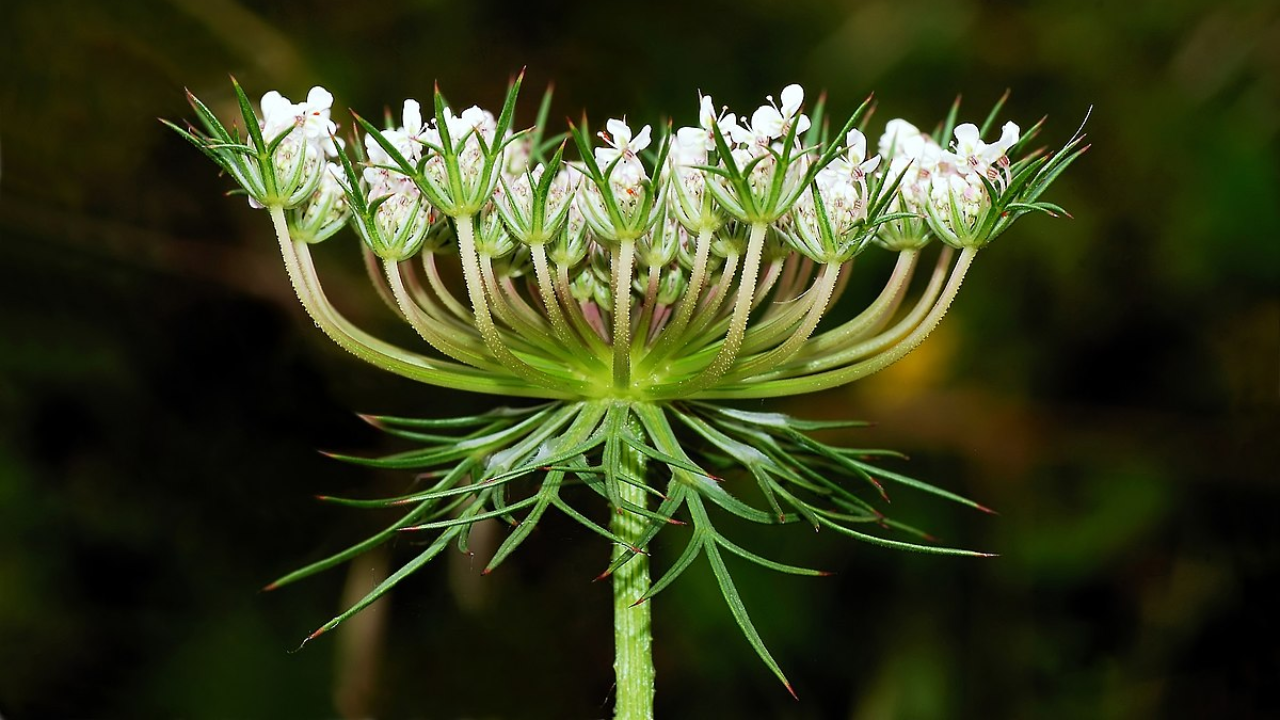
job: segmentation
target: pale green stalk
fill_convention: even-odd
[[[695,257],[688,285],[673,318],[666,326],[657,342],[640,361],[638,367],[639,371],[646,371],[652,368],[654,364],[668,356],[672,350],[678,347],[677,340],[682,338],[685,330],[701,297],[708,263],[712,232],[709,228],[702,228],[695,242]]]
[[[905,250],[900,252],[894,268],[884,288],[871,304],[856,316],[843,324],[814,338],[810,346],[814,352],[838,346],[853,338],[861,337],[863,333],[881,321],[896,304],[896,299],[900,298],[905,292],[919,257],[919,250]],[[949,260],[950,255],[944,251]]]
[[[441,332],[433,318],[425,316],[421,309],[410,295],[400,271],[400,262],[384,261],[385,276],[402,316],[426,342],[438,351],[458,361],[478,368],[500,372],[502,367],[482,352],[483,345],[466,343],[464,335],[461,340],[454,334]]]
[[[727,334],[719,351],[711,363],[695,377],[657,389],[659,396],[669,397],[673,394],[679,396],[711,386],[727,372],[735,361],[742,342],[749,314],[754,301],[759,268],[767,225],[763,223],[755,223],[751,227],[742,274],[738,287],[738,291]]]
[[[841,268],[840,263],[827,263],[823,267],[815,288],[810,290],[815,294],[811,300],[804,320],[791,336],[780,345],[766,352],[748,359],[737,366],[729,377],[733,379],[749,376],[763,369],[770,369],[794,355],[808,339],[822,317],[831,299]]]
[[[634,240],[622,240],[616,252],[612,253],[612,277],[614,308],[613,318],[614,324],[612,337],[613,353],[613,386],[616,391],[624,392],[629,389],[631,369],[631,344],[630,340],[631,324],[631,276],[634,257]]]
[[[614,720],[653,720],[654,678],[650,601],[640,602],[650,588],[649,559],[644,553],[635,553],[633,557],[614,572],[612,580],[614,597],[615,671],[617,693]],[[620,510],[613,515],[611,529],[621,539],[634,546],[641,539],[649,520],[638,514]],[[646,459],[644,455],[628,447],[624,452],[623,472],[642,485],[645,481]],[[643,508],[647,501],[645,489],[635,484],[619,482],[620,499]],[[628,412],[628,429],[634,436],[642,436],[643,431],[635,417]],[[633,550],[619,546],[614,549],[614,560]]]
[[[277,206],[269,209],[275,228],[286,270],[301,304],[322,331],[342,348],[364,361],[392,373],[428,384],[491,394],[549,398],[572,398],[576,395],[570,391],[533,387],[448,361],[433,360],[381,341],[354,327],[332,308],[320,287],[310,260],[309,246],[291,240],[283,210]]]
[[[756,380],[765,380],[809,374],[841,366],[870,356],[887,349],[904,338],[918,326],[937,300],[947,276],[948,265],[941,260],[951,257],[949,253],[941,256],[925,289],[910,312],[906,315],[889,330],[863,340],[867,332],[849,338],[844,346],[830,349],[826,352],[819,352],[810,346],[803,348],[802,353],[791,362],[784,364],[775,371],[759,375]]]
[[[431,288],[444,304],[455,316],[469,324],[474,324],[474,316],[454,295],[447,287],[439,273],[439,269],[436,263],[436,253],[423,253],[422,262]]]
[[[941,296],[928,315],[916,329],[890,349],[866,360],[843,368],[806,376],[761,382],[748,377],[740,383],[699,393],[697,398],[761,398],[800,394],[822,390],[857,380],[875,373],[896,362],[909,353],[924,341],[945,315],[955,297],[978,250],[974,248],[965,248],[961,253]]]
[[[475,242],[473,220],[471,216],[462,215],[455,218],[464,276],[478,329],[487,347],[504,366],[528,382],[536,385],[567,390],[580,396],[586,394],[587,386],[581,381],[560,379],[550,376],[532,367],[515,355],[507,346],[501,332],[494,323],[485,293]]]

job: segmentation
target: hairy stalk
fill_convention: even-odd
[[[544,397],[567,398],[574,394],[548,388],[535,388],[449,361],[434,360],[405,350],[372,337],[354,327],[333,309],[320,288],[305,244],[292,241],[283,210],[275,205],[270,211],[288,275],[301,304],[320,329],[338,345],[362,360],[391,373],[429,384],[485,393],[526,397]]]
[[[422,263],[431,288],[450,311],[458,318],[469,324],[474,322],[474,314],[463,305],[446,286],[440,274],[436,259],[436,253],[424,252],[422,256]]]
[[[806,346],[802,355],[772,371],[760,374],[756,379],[764,380],[810,374],[847,364],[873,355],[887,349],[911,333],[931,310],[941,291],[948,275],[948,264],[943,261],[951,257],[951,253],[942,253],[926,287],[916,302],[915,306],[891,328],[876,335],[862,339],[875,328],[868,327],[866,333],[849,338],[845,346],[829,350],[824,353],[813,352],[812,346]]]
[[[485,293],[475,241],[473,218],[469,216],[460,216],[455,219],[464,275],[478,328],[486,346],[510,370],[528,382],[541,386],[556,387],[563,383],[530,366],[518,357],[508,348],[502,335],[493,320]],[[569,383],[580,394],[586,389],[583,383],[574,381]]]
[[[653,720],[654,679],[650,602],[640,602],[650,588],[649,559],[643,552],[636,554],[613,574],[615,655],[614,663],[617,692],[614,720]],[[619,493],[622,500],[643,508],[646,504],[646,491],[638,485],[645,483],[646,460],[644,455],[630,447],[623,451],[623,471],[636,483],[619,482]],[[613,517],[611,530],[621,539],[633,546],[639,543],[649,522],[644,516],[619,509]],[[627,429],[633,435],[642,436],[643,432],[638,420],[628,411]],[[615,561],[632,551],[626,547],[616,546],[613,557]]]
[[[476,344],[480,344],[480,338],[469,315],[465,322],[454,315],[443,307],[430,289],[421,282],[416,271],[415,263],[408,261],[399,263],[398,268],[409,294],[434,322],[440,323],[453,329],[474,340]]]
[[[672,320],[665,328],[660,338],[654,346],[639,363],[639,367],[643,372],[653,367],[655,363],[665,358],[676,346],[676,339],[682,337],[701,296],[709,257],[712,233],[710,229],[705,228],[700,231],[696,241],[694,262],[688,285]]]
[[[554,334],[557,340],[566,347],[573,347],[577,344],[567,323],[554,287],[547,258],[545,244],[540,243],[530,246],[530,252],[536,275],[536,284]],[[595,356],[589,356],[592,360]]]
[[[814,337],[809,349],[815,352],[842,345],[851,338],[858,338],[875,326],[886,316],[905,292],[915,268],[919,255],[919,250],[905,250],[900,252],[894,268],[883,290],[871,304],[856,316],[838,327]],[[945,252],[949,260],[950,255]]]
[[[382,274],[379,257],[367,245],[362,243],[361,247],[363,263],[370,281],[382,302],[394,313],[399,313],[399,306]]]
[[[613,351],[613,385],[616,390],[624,390],[629,387],[631,370],[631,344],[630,340],[631,326],[631,277],[634,254],[634,241],[624,239],[612,257],[614,313],[614,328],[612,337]]]
[[[829,263],[824,265],[821,274],[814,290],[816,294],[812,299],[804,320],[791,336],[779,346],[751,358],[740,364],[729,377],[735,379],[752,375],[764,369],[771,369],[795,354],[817,326],[831,299],[835,284],[839,278],[841,266],[839,263]]]
[[[719,351],[709,366],[692,379],[678,383],[666,389],[664,394],[692,392],[711,386],[727,372],[737,358],[738,351],[742,343],[750,311],[754,303],[759,268],[767,226],[763,223],[754,223],[751,227],[739,286],[727,333]]]
[[[748,378],[738,384],[702,393],[700,398],[758,398],[807,393],[834,387],[874,374],[904,357],[924,341],[945,315],[956,295],[978,251],[974,248],[965,248],[961,253],[941,296],[923,321],[908,335],[888,350],[860,362],[841,368],[811,375],[761,382]]]
[[[431,317],[425,316],[421,309],[410,295],[401,273],[401,262],[384,261],[386,279],[394,297],[398,304],[400,314],[428,344],[441,353],[458,361],[482,369],[496,370],[501,367],[479,351],[477,347],[465,342],[460,342],[457,334],[441,332]]]
[[[609,349],[600,333],[587,321],[582,305],[572,295],[567,267],[558,267],[556,281],[556,293],[563,301],[571,323],[580,336],[584,338],[598,356],[603,358],[608,356]]]

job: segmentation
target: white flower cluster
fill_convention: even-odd
[[[285,205],[296,205],[331,184],[324,178],[340,172],[336,165],[325,160],[336,156],[340,148],[333,137],[337,126],[330,118],[333,96],[324,88],[317,86],[312,88],[304,102],[294,103],[276,91],[270,91],[261,98],[260,106],[262,115],[259,128],[265,142],[270,143],[279,142],[272,156],[275,168],[274,179],[276,194],[286,200]],[[263,207],[262,203],[251,194],[248,201],[255,207]],[[316,198],[318,206],[330,204],[326,198]]]
[[[902,183],[893,209],[928,214],[953,234],[964,230],[956,224],[971,225],[990,202],[983,179],[1000,189],[1008,185],[1010,161],[1006,154],[1020,139],[1020,129],[1014,122],[1003,125],[1001,139],[989,145],[981,140],[978,127],[970,122],[955,127],[953,150],[943,149],[930,137],[905,120],[895,119],[888,122],[879,142],[879,150],[889,161],[889,174],[895,177],[902,175]]]
[[[1007,122],[998,141],[985,144],[975,124],[956,126],[952,144],[945,148],[904,119],[889,120],[879,142],[879,154],[868,156],[868,140],[859,129],[849,129],[834,148],[813,142],[810,117],[803,113],[805,90],[794,83],[746,117],[716,106],[709,95],[700,96],[697,126],[681,127],[657,145],[667,160],[658,168],[642,154],[655,151],[652,128],[646,124],[635,133],[625,119],[609,119],[598,136],[604,144],[590,149],[598,178],[581,161],[556,163],[551,180],[543,182],[548,166],[535,160],[529,138],[505,128],[500,138],[494,114],[474,105],[458,114],[444,106],[441,119],[424,119],[419,101],[404,100],[400,126],[365,135],[359,188],[372,220],[354,224],[378,254],[404,256],[415,252],[435,222],[466,204],[472,214],[501,216],[500,229],[522,244],[551,244],[567,234],[575,243],[636,237],[640,248],[660,257],[673,247],[687,257],[691,235],[732,222],[769,224],[795,250],[817,259],[851,255],[876,236],[887,245],[923,244],[932,234],[958,245],[993,201],[989,189],[1001,190],[1010,183],[1008,151],[1019,141],[1019,126]],[[288,131],[274,152],[279,186],[308,201],[295,217],[318,237],[348,210],[339,166],[325,160],[341,152],[329,114],[333,96],[319,86],[297,105],[273,91],[263,96],[261,129],[268,142]],[[881,225],[868,215],[874,205],[897,218]],[[877,204],[879,190],[902,178],[893,195]],[[457,185],[472,203],[448,202]],[[621,218],[632,223],[624,229],[613,232]],[[633,217],[643,205],[647,217]]]

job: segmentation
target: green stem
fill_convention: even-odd
[[[649,561],[645,553],[637,553],[613,574],[615,657],[614,663],[617,693],[614,720],[653,720],[654,680],[650,602],[639,602],[650,588]],[[648,522],[643,516],[618,509],[613,517],[611,530],[621,539],[633,546],[641,540]],[[646,465],[645,456],[629,447],[624,453],[623,471],[640,483],[644,482]],[[644,488],[625,482],[619,482],[620,499],[644,508],[647,502]],[[629,410],[628,431],[637,436],[643,436],[643,430]],[[633,552],[629,548],[619,546],[614,549],[614,559]]]
[[[943,318],[959,290],[965,276],[978,252],[977,248],[968,247],[962,250],[946,286],[928,314],[910,334],[900,340],[892,347],[872,357],[838,369],[797,377],[765,381],[747,377],[738,383],[707,391],[695,396],[697,399],[728,398],[740,399],[774,397],[814,392],[854,381],[875,373],[898,361],[922,343]]]
[[[278,205],[269,208],[288,275],[300,302],[319,328],[337,344],[360,359],[386,371],[428,384],[493,394],[551,398],[572,397],[568,392],[532,387],[509,378],[494,377],[493,373],[446,361],[427,358],[382,341],[354,327],[330,305],[315,275],[307,244],[291,240],[283,210]]]
[[[695,257],[688,286],[675,314],[671,322],[667,324],[653,348],[646,353],[639,363],[640,372],[648,371],[659,361],[667,357],[683,334],[691,319],[701,297],[706,274],[712,235],[711,229],[704,228],[700,231],[696,241]]]
[[[759,269],[767,226],[762,223],[754,223],[751,228],[736,299],[726,335],[718,353],[707,367],[695,377],[659,389],[666,397],[677,396],[682,393],[695,392],[714,385],[734,364],[743,340],[749,314],[754,303]]]
[[[614,329],[612,338],[613,350],[613,383],[615,390],[626,391],[630,386],[631,362],[631,342],[630,338],[631,324],[631,278],[634,253],[634,241],[624,240],[612,255],[612,289],[614,300]]]
[[[512,372],[531,384],[581,394],[586,390],[585,382],[563,382],[532,367],[519,358],[507,347],[505,339],[493,320],[487,298],[475,241],[473,216],[460,215],[454,218],[458,237],[458,245],[463,267],[464,279],[474,313],[477,327],[485,344],[498,360]]]

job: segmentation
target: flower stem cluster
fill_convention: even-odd
[[[229,172],[254,203],[279,216],[280,246],[304,304],[331,338],[366,360],[422,382],[502,395],[653,400],[768,397],[814,391],[858,379],[889,365],[918,345],[944,315],[976,253],[1026,212],[1064,213],[1039,196],[1084,149],[1076,137],[1056,154],[1023,150],[1040,125],[1023,134],[1009,121],[994,142],[983,141],[1004,103],[1002,98],[982,125],[956,123],[957,107],[933,136],[900,119],[889,120],[872,155],[865,134],[870,98],[836,132],[805,114],[803,88],[792,84],[748,115],[732,113],[701,95],[696,124],[656,134],[648,124],[635,131],[625,119],[609,119],[595,140],[585,128],[569,127],[578,160],[566,159],[564,141],[543,139],[548,101],[532,129],[512,130],[520,79],[515,80],[498,115],[474,106],[456,114],[436,88],[432,116],[425,121],[418,101],[404,100],[399,126],[380,128],[355,115],[362,137],[353,156],[336,140],[329,93],[317,87],[298,105],[273,92],[263,95],[259,117],[236,84],[246,135],[226,128],[194,95],[190,99],[206,132],[174,128]],[[306,245],[330,237],[345,223],[353,226],[370,256],[371,280],[431,348],[426,354],[391,345],[356,328],[328,302]],[[815,331],[845,287],[856,256],[875,244],[899,253],[898,266],[870,307],[819,334]],[[902,301],[923,249],[934,237],[962,252],[942,253],[916,304],[903,313]],[[442,279],[441,262],[460,262],[466,295],[457,298]]]

